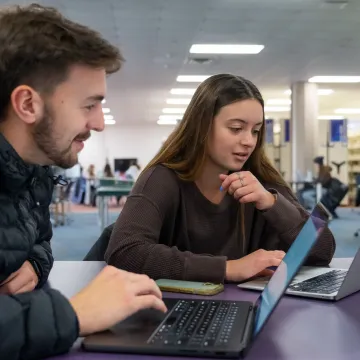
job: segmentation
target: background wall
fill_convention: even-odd
[[[159,149],[164,139],[170,134],[174,127],[170,126],[151,125],[147,126],[142,125],[140,126],[123,126],[115,127],[109,126],[101,133],[97,133],[93,132],[91,138],[85,143],[85,147],[79,156],[79,163],[86,169],[91,164],[95,164],[96,172],[103,170],[107,158],[113,168],[114,158],[138,158],[139,163],[142,168],[149,162]]]

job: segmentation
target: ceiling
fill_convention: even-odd
[[[118,124],[133,124],[156,123],[164,107],[180,107],[166,104],[166,99],[171,97],[169,92],[172,87],[195,87],[199,84],[176,83],[177,75],[209,75],[225,72],[241,75],[253,81],[261,90],[265,99],[291,98],[283,92],[290,87],[292,82],[305,81],[316,75],[360,75],[360,0],[349,0],[347,6],[325,3],[325,0],[101,0],[42,0],[41,3],[55,6],[68,17],[97,29],[109,40],[120,47],[126,59],[123,70],[109,78],[107,104]],[[189,63],[189,49],[193,43],[241,43],[264,44],[264,50],[256,55],[224,55],[208,56],[213,60],[208,64]],[[321,84],[320,88],[330,88],[335,91],[329,96],[319,96],[319,110],[322,115],[332,115],[335,108],[360,107],[359,95],[360,84]],[[274,117],[288,117],[289,113],[268,113]]]

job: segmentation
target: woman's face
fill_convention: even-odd
[[[264,114],[262,106],[257,100],[251,99],[239,101],[224,106],[214,118],[212,130],[208,142],[208,154],[211,161],[221,168],[231,171],[241,170],[244,165],[256,147],[260,130],[263,125]]]

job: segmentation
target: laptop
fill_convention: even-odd
[[[285,293],[291,295],[310,298],[314,298],[337,301],[360,290],[360,281],[357,279],[360,272],[360,250],[359,248],[348,270],[344,269],[329,267],[302,266],[290,284]],[[265,287],[269,280],[269,277],[261,277],[239,284],[238,288],[262,291]],[[300,247],[303,245],[298,237],[293,245],[301,251]]]
[[[297,238],[296,242],[290,249],[255,303],[247,301],[227,301],[204,299],[169,298],[164,300],[169,310],[166,315],[153,309],[140,311],[107,331],[87,336],[82,343],[83,349],[87,351],[181,356],[200,356],[226,358],[237,358],[245,355],[273,312],[285,291],[306,258],[309,252],[326,226],[329,218],[328,213],[320,203],[314,209],[305,223]]]

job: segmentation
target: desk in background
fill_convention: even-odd
[[[246,357],[246,360],[303,360],[307,359],[326,360],[358,360],[360,356],[360,292],[335,303],[319,300],[302,299],[290,296],[284,296],[279,305],[264,328],[263,332],[256,338],[252,348]],[[51,271],[48,284],[52,287],[60,290],[65,296],[70,297],[86,285],[105,265],[101,262],[55,262],[53,270]],[[150,360],[190,359],[183,357],[148,356],[119,354],[91,353],[82,352],[80,348],[80,342],[77,342],[71,352],[65,355],[51,358],[53,360]],[[226,285],[224,292],[212,297],[202,297],[165,293],[165,297],[204,298],[210,299],[255,301],[260,293],[241,290],[234,285]],[[348,268],[350,261],[346,259],[335,259],[331,266]]]
[[[118,197],[125,196],[129,195],[132,189],[133,182],[113,180],[111,180],[111,184],[107,183],[105,187],[100,181],[100,185],[97,189],[96,193],[98,201],[98,212],[99,220],[101,231],[103,231],[106,226],[109,225],[108,199],[113,196]]]

